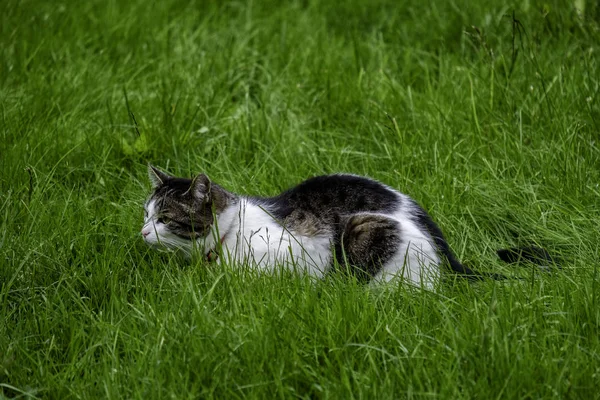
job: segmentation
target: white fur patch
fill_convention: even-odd
[[[331,261],[330,235],[303,236],[278,224],[267,211],[251,202],[247,199],[241,198],[239,202],[229,207],[218,216],[214,234],[206,238],[205,248],[216,248],[216,238],[222,239],[222,246],[223,252],[228,261],[235,263],[246,263],[264,269],[272,269],[278,266],[282,266],[318,277],[322,277]]]

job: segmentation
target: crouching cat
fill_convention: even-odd
[[[411,198],[377,181],[364,177],[346,174],[337,174],[311,178],[276,196],[264,198],[235,194],[210,181],[206,175],[201,174],[192,179],[173,177],[149,165],[149,175],[154,190],[145,204],[145,219],[141,232],[145,241],[154,247],[181,251],[189,257],[197,253],[208,260],[218,260],[267,270],[283,266],[318,277],[334,272],[351,274],[361,281],[388,281],[398,276],[415,285],[431,288],[444,268],[471,279],[479,279],[485,276],[501,280],[501,275],[476,273],[460,263],[452,253],[441,231],[426,212]]]

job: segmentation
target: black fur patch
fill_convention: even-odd
[[[361,212],[376,212],[391,213],[398,209],[401,200],[399,196],[389,188],[380,183],[364,177],[340,174],[336,175],[319,176],[309,179],[275,197],[269,198],[257,198],[253,199],[259,204],[264,204],[276,218],[292,226],[297,219],[296,216],[302,215],[306,218],[309,213],[324,224],[332,224],[339,215],[349,215]],[[288,218],[294,213],[294,218]]]
[[[527,247],[503,249],[497,251],[499,258],[505,262],[510,263],[528,262],[539,265],[556,265],[555,261],[548,251],[542,248],[533,246]]]

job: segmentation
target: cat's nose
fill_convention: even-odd
[[[146,231],[142,230],[141,233],[142,234],[144,238],[148,236],[150,233],[150,231]]]

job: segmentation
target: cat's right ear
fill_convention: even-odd
[[[164,183],[169,177],[168,175],[161,171],[156,168],[150,164],[148,164],[148,173],[152,186],[153,189],[155,189]]]

